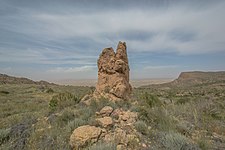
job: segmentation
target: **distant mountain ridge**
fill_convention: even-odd
[[[162,85],[166,87],[173,87],[178,86],[176,87],[187,86],[191,86],[205,84],[212,84],[221,83],[225,83],[225,71],[210,72],[196,71],[192,71],[188,72],[181,72],[178,78],[173,81],[170,82],[157,85],[152,85],[142,86],[142,88],[146,88],[154,86],[162,86]]]
[[[211,83],[213,83],[221,81],[225,81],[225,71],[211,72],[194,71],[192,72],[182,72],[176,80],[172,81],[173,84],[189,84],[187,85],[194,84]]]
[[[225,84],[225,71],[209,72],[195,71],[191,71],[189,72],[181,72],[178,78],[173,81],[166,83],[158,84],[154,86],[158,86],[163,85],[168,86],[190,86],[198,84],[216,83],[220,83],[224,82]],[[46,85],[53,84],[55,83],[50,83],[46,81],[34,81],[30,79],[22,77],[15,77],[0,73],[0,84],[31,84]],[[149,87],[154,85],[147,85],[145,86],[140,86],[143,87]]]
[[[46,85],[53,84],[55,83],[50,83],[46,81],[41,81],[43,80],[39,81],[34,81],[30,79],[22,77],[15,77],[4,74],[0,74],[0,84],[31,84]]]

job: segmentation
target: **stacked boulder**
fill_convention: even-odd
[[[107,142],[108,143],[113,142],[117,143],[117,148],[118,150],[122,148],[123,150],[123,148],[127,149],[129,141],[135,141],[133,140],[139,141],[138,136],[138,134],[134,126],[135,121],[136,123],[137,117],[137,113],[129,111],[125,111],[121,109],[113,109],[113,108],[109,106],[105,106],[98,112],[96,112],[96,126],[85,125],[79,127],[74,130],[70,138],[70,143],[71,147],[75,150],[86,147],[89,144],[93,144],[99,141]]]

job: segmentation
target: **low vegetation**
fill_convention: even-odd
[[[208,84],[199,84],[192,86],[177,86],[165,84],[161,85],[147,87],[137,88],[133,90],[132,98],[128,101],[113,103],[104,98],[98,101],[100,102],[92,101],[88,107],[79,102],[84,95],[93,92],[93,88],[87,87],[60,86],[54,85],[20,84],[8,84],[0,85],[0,105],[1,109],[0,114],[0,149],[71,149],[69,145],[69,138],[73,130],[82,125],[95,125],[95,113],[105,106],[110,106],[114,108],[119,108],[123,107],[124,110],[130,110],[138,113],[138,120],[135,124],[135,128],[139,134],[139,142],[137,143],[130,141],[130,148],[135,143],[134,147],[140,143],[144,143],[152,149],[161,149],[165,150],[174,149],[186,150],[191,149],[225,149],[225,82]],[[112,150],[116,149],[116,143],[110,143],[99,142],[85,148],[91,150],[101,150],[105,149]]]

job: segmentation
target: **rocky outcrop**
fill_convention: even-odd
[[[129,83],[129,67],[127,54],[127,50],[126,43],[124,42],[119,42],[118,46],[117,47],[116,54],[113,49],[114,48],[105,48],[100,55],[98,61],[98,80],[94,94],[96,96],[102,96],[111,100],[115,101],[121,99],[129,99],[130,94],[132,89],[130,84]]]
[[[95,126],[86,125],[82,126],[79,127],[74,130],[70,138],[70,143],[71,147],[75,150],[82,148],[84,148],[88,145],[92,145],[100,141],[103,142],[110,143],[112,142],[117,144],[117,149],[120,150],[126,150],[126,149],[130,150],[132,149],[129,145],[129,143],[133,142],[137,142],[138,143],[134,149],[139,149],[141,143],[139,143],[139,134],[136,130],[134,124],[137,120],[138,117],[136,112],[126,111],[121,108],[113,109],[113,108],[109,106],[105,106],[98,112],[96,112],[96,122]],[[96,127],[96,126],[100,126],[101,127]]]
[[[70,144],[72,148],[72,149],[77,150],[87,145],[87,144],[91,144],[97,142],[102,132],[102,129],[94,126],[86,125],[85,126],[81,126],[75,129],[70,137]]]
[[[113,119],[110,117],[104,117],[102,118],[97,118],[96,120],[97,122],[100,126],[105,128],[113,125]]]
[[[136,141],[139,141],[138,134],[134,126],[134,124],[137,120],[137,116],[138,117],[136,112],[126,111],[125,111],[121,108],[114,109],[112,113],[111,113],[109,117],[102,117],[106,115],[101,113],[105,108],[105,107],[98,112],[95,114],[101,114],[97,116],[103,118],[98,118],[95,120],[101,120],[101,127],[102,127],[107,130],[106,131],[101,137],[100,139],[105,142],[109,142],[108,143],[113,141],[116,143],[118,143],[117,148],[118,149],[125,149],[129,148],[128,143]],[[113,125],[113,128],[109,128],[110,125]],[[112,121],[109,120],[113,119],[112,120]]]
[[[113,108],[109,106],[107,106],[103,107],[100,111],[101,112],[97,112],[97,115],[100,115],[104,117],[105,116],[110,116],[113,111]]]

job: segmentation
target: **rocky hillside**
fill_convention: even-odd
[[[44,85],[53,84],[45,81],[37,81],[37,82],[27,78],[19,77],[15,77],[9,76],[5,74],[0,74],[0,84],[33,84]]]
[[[196,71],[192,72],[183,72],[179,75],[178,79],[174,80],[172,83],[173,84],[184,85],[188,85],[205,84],[209,84],[214,83],[225,82],[225,71],[215,72],[205,72]]]
[[[157,87],[162,87],[160,86],[167,87],[175,87],[173,86],[180,87],[186,87],[199,85],[206,84],[212,85],[213,84],[218,84],[225,83],[225,71],[211,72],[193,71],[191,72],[181,72],[178,78],[171,82],[161,84],[157,85],[151,85],[143,86],[140,88]]]

